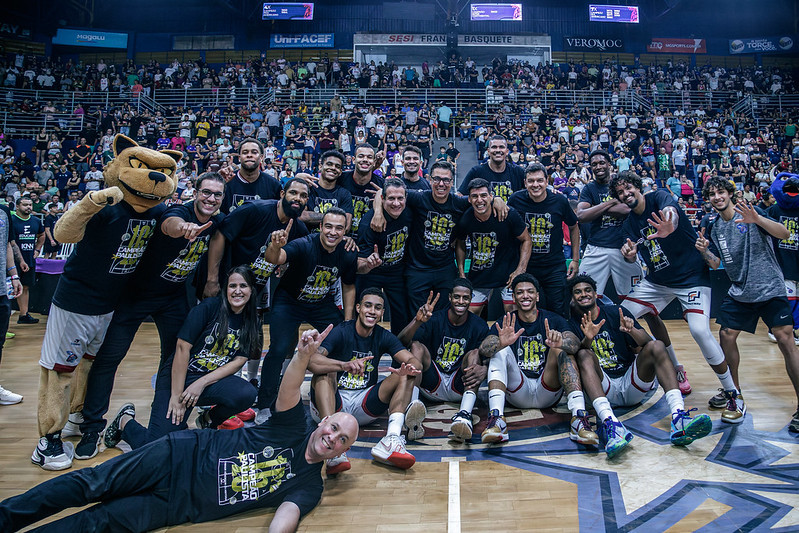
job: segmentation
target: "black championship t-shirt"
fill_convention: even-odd
[[[615,217],[608,214],[604,214],[588,223],[589,233],[588,244],[599,247],[620,249],[624,242],[624,238],[621,229],[622,224],[624,219]],[[600,204],[613,198],[610,192],[607,184],[601,185],[593,181],[585,185],[581,192],[579,201],[587,203],[591,206],[595,206]]]
[[[487,221],[482,222],[475,217],[473,209],[468,209],[461,218],[456,227],[456,238],[464,240],[468,238],[471,243],[471,265],[467,277],[476,288],[484,289],[497,288],[505,285],[511,272],[515,270],[519,263],[520,247],[521,242],[517,238],[527,230],[519,212],[511,208],[506,219],[502,222],[492,213]]]
[[[624,236],[635,242],[642,240],[637,249],[648,267],[646,278],[653,283],[674,288],[687,288],[701,286],[710,287],[708,268],[700,253],[695,248],[697,234],[686,215],[668,192],[660,190],[644,195],[645,207],[643,213],[638,215],[631,211],[622,228]],[[679,221],[677,228],[668,237],[649,240],[645,238],[658,231],[648,223],[653,213],[670,206],[677,210]]]
[[[258,179],[251,183],[243,179],[238,175],[234,176],[227,184],[225,188],[225,195],[222,204],[220,208],[221,212],[227,214],[241,206],[245,201],[261,199],[264,200],[275,199],[279,199],[281,190],[280,182],[264,172],[260,172]]]
[[[468,313],[466,322],[457,326],[453,325],[448,318],[448,309],[443,309],[433,313],[430,319],[421,325],[414,335],[414,339],[427,347],[433,361],[441,372],[448,374],[455,372],[461,366],[464,355],[470,351],[478,348],[488,333],[488,325],[484,320],[473,313]]]
[[[466,210],[471,207],[467,199],[450,194],[444,204],[439,204],[433,199],[431,190],[421,192],[409,192],[407,199],[407,207],[413,215],[410,237],[408,266],[422,270],[436,270],[454,265],[454,256],[453,245],[455,225],[461,218]]]
[[[187,371],[195,373],[207,373],[215,370],[230,362],[236,357],[248,357],[240,349],[240,329],[242,325],[242,314],[229,314],[228,331],[223,342],[219,343],[215,340],[220,327],[218,316],[221,302],[220,297],[212,297],[204,300],[190,311],[178,334],[178,338],[192,344]]]
[[[169,523],[205,522],[256,509],[274,507],[288,501],[297,505],[304,516],[319,503],[323,489],[321,470],[324,462],[309,464],[304,457],[313,426],[308,419],[302,404],[298,402],[292,409],[276,413],[264,424],[233,431],[222,431],[210,429],[173,432],[167,436],[174,460],[164,467],[171,469]]]
[[[129,286],[132,295],[137,299],[148,297],[172,298],[185,291],[184,284],[207,251],[210,238],[224,218],[221,213],[211,217],[211,226],[205,230],[192,242],[182,237],[173,238],[163,233],[161,229],[162,223],[169,218],[176,217],[186,222],[202,225],[196,215],[193,201],[185,204],[176,204],[169,207],[161,217],[156,226],[155,233],[145,252]]]
[[[469,170],[464,180],[458,189],[459,193],[468,197],[468,185],[473,179],[480,178],[484,179],[490,184],[490,189],[494,196],[501,198],[506,202],[514,192],[520,191],[524,189],[525,172],[522,167],[506,161],[505,170],[501,173],[497,173],[492,170],[487,163],[475,166]]]
[[[309,197],[306,209],[312,212],[324,214],[332,207],[338,207],[344,210],[346,213],[353,214],[353,201],[351,193],[349,191],[337,184],[332,190],[328,190],[321,187],[311,187],[309,193]]]
[[[361,337],[356,330],[355,320],[350,320],[335,326],[326,339],[322,342],[321,347],[327,349],[329,358],[345,362],[370,356],[374,358],[364,363],[365,371],[363,375],[356,375],[345,372],[337,372],[337,382],[339,390],[363,390],[378,383],[378,365],[383,354],[387,354],[392,357],[405,348],[395,335],[379,326],[374,327],[372,333],[369,337]]]
[[[421,177],[417,180],[413,181],[406,179],[403,175],[402,179],[406,186],[407,190],[415,190],[420,191],[431,190],[432,188],[429,182],[425,177]]]
[[[265,260],[264,254],[274,231],[285,229],[288,223],[284,224],[279,220],[277,209],[279,200],[253,200],[247,202],[235,210],[222,221],[219,230],[228,242],[229,256],[227,263],[229,267],[248,265],[252,270],[255,276],[257,285],[261,288],[265,286],[269,278],[275,269],[275,265]],[[308,230],[303,223],[295,219],[289,235],[289,241],[308,235]]]
[[[565,262],[563,251],[563,223],[570,227],[577,223],[577,219],[565,196],[547,191],[545,199],[541,202],[534,202],[530,197],[528,192],[524,190],[513,194],[507,204],[519,211],[530,233],[532,242],[532,251],[528,267],[528,273],[539,267],[563,266]]]
[[[347,252],[342,241],[331,253],[324,249],[320,241],[320,234],[314,234],[291,241],[283,249],[286,253],[289,267],[281,278],[277,289],[284,291],[290,296],[300,302],[312,304],[322,302],[333,303],[331,288],[339,278],[343,284],[354,285],[357,268],[357,256],[355,252]]]
[[[614,378],[623,376],[636,359],[635,351],[638,346],[630,334],[620,332],[619,306],[613,305],[603,305],[598,305],[599,314],[594,321],[595,325],[605,319],[605,322],[591,344],[591,348],[605,373],[610,377]],[[582,317],[575,314],[571,318],[569,322],[571,329],[581,341],[585,337],[580,326]],[[622,311],[626,317],[632,318],[636,329],[640,329],[640,325],[628,310],[622,307]]]
[[[526,377],[537,379],[543,371],[549,349],[545,342],[546,338],[545,320],[548,319],[550,330],[556,330],[562,333],[571,330],[566,320],[558,314],[539,308],[536,319],[533,323],[528,323],[521,320],[516,312],[515,332],[523,330],[522,334],[510,347],[517,361],[519,368]],[[494,323],[489,330],[489,335],[498,335],[498,324]]]
[[[781,223],[789,230],[790,234],[788,238],[782,240],[773,238],[774,248],[779,263],[783,271],[784,278],[787,280],[799,280],[799,208],[793,209],[783,208],[776,204],[772,204],[767,211],[768,216]]]
[[[165,204],[160,204],[142,213],[138,213],[128,204],[124,202],[104,207],[88,221],[82,241],[78,242],[68,259],[58,283],[53,299],[55,305],[69,312],[87,315],[99,315],[113,311],[126,284],[137,267],[151,238],[155,233],[156,224],[166,209]]]
[[[401,275],[404,270],[406,247],[412,220],[411,212],[407,208],[395,219],[384,211],[386,223],[385,230],[379,233],[374,232],[370,226],[375,211],[368,211],[362,219],[362,223],[358,238],[359,257],[366,258],[374,252],[374,245],[377,244],[382,264],[376,268],[370,271],[369,275],[392,275],[397,274]]]
[[[35,244],[38,235],[44,232],[44,226],[39,218],[31,215],[27,220],[20,219],[16,214],[12,214],[11,219],[12,226],[11,239],[15,240],[20,250],[23,259],[31,268],[35,267]]]
[[[339,185],[351,193],[353,210],[353,217],[351,231],[352,234],[357,234],[359,231],[361,219],[365,213],[371,209],[374,195],[367,194],[367,191],[375,191],[371,184],[376,184],[381,190],[384,184],[384,178],[373,173],[368,183],[362,186],[354,181],[353,176],[354,171],[347,171],[342,173],[338,180]]]

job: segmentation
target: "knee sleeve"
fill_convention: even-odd
[[[70,413],[73,413],[82,411],[86,393],[88,378],[94,359],[84,355],[73,373],[70,398]]]
[[[60,432],[67,422],[69,411],[69,401],[72,373],[61,373],[41,367],[40,372],[40,381],[37,413],[39,436]]]
[[[686,321],[688,322],[690,333],[699,346],[702,353],[708,363],[713,366],[723,363],[725,358],[720,346],[712,334],[709,325],[709,318],[703,314],[690,312],[685,315]]]

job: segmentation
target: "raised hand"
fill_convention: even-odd
[[[599,323],[595,323],[592,321],[589,313],[585,313],[582,318],[581,323],[581,329],[583,333],[589,342],[593,340],[599,332],[605,323],[605,319],[602,319]]]
[[[621,249],[621,251],[624,257],[629,260],[634,260],[637,255],[637,244],[632,241],[628,238],[627,238]]]
[[[426,322],[430,319],[432,315],[436,305],[439,299],[440,294],[433,291],[430,291],[427,301],[417,312],[415,317],[417,322]],[[433,297],[435,293],[435,299]]]
[[[280,248],[284,247],[287,243],[291,228],[293,223],[293,219],[289,219],[289,221],[285,229],[279,230],[274,231],[271,235],[271,244],[276,247]]]
[[[524,330],[522,328],[517,332],[515,327],[516,319],[516,314],[508,312],[503,316],[502,326],[498,328],[497,332],[500,344],[499,349],[512,345],[522,334]]]
[[[563,340],[563,336],[561,332],[553,329],[549,329],[548,319],[545,319],[545,324],[546,344],[552,349],[558,350],[562,347]]]
[[[760,220],[760,216],[752,205],[747,202],[741,202],[734,205],[734,210],[742,218],[738,218],[734,221],[737,223],[750,223],[757,224]]]
[[[701,228],[695,243],[695,248],[701,252],[705,252],[709,248],[710,242],[705,236],[704,233],[706,228]]]
[[[667,211],[660,210],[658,213],[653,212],[648,222],[652,227],[656,229],[656,232],[647,236],[647,240],[652,240],[656,238],[663,238],[671,234],[676,228],[673,220],[671,214]]]
[[[379,254],[378,247],[375,243],[373,253],[368,256],[366,260],[367,260],[367,265],[370,270],[376,268],[382,264],[382,260]]]
[[[214,223],[210,220],[202,225],[198,225],[194,223],[188,222],[184,222],[180,224],[179,228],[183,235],[183,238],[187,239],[189,242],[193,242],[203,232],[210,227]]]
[[[297,349],[301,356],[309,356],[317,351],[322,342],[328,335],[333,328],[333,324],[329,324],[325,330],[320,333],[315,329],[308,330],[302,333],[297,346]]]
[[[619,307],[620,326],[619,328],[621,332],[626,333],[630,333],[634,328],[634,321],[632,318],[625,315],[624,314],[621,307]]]
[[[318,188],[319,178],[309,173],[301,172],[297,172],[294,177],[303,180],[310,187]]]

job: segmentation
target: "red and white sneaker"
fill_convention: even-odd
[[[327,460],[326,467],[326,472],[328,476],[332,476],[351,469],[351,465],[346,453],[342,453],[342,454],[336,457]]]
[[[415,457],[406,450],[404,437],[397,435],[385,435],[371,450],[371,454],[374,460],[403,469],[410,469],[415,463]]]
[[[682,365],[678,365],[676,368],[676,374],[679,390],[684,397],[688,395],[693,391],[687,377],[687,373]]]
[[[236,415],[239,419],[246,422],[248,421],[252,421],[255,419],[256,415],[255,411],[251,408],[248,408],[248,409]]]
[[[217,429],[222,430],[233,430],[238,429],[244,427],[244,423],[241,419],[234,415],[226,420],[222,423],[217,426]]]

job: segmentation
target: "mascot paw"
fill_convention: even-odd
[[[90,200],[97,205],[115,205],[123,200],[123,193],[121,189],[115,185],[99,191],[94,191],[90,193]]]

